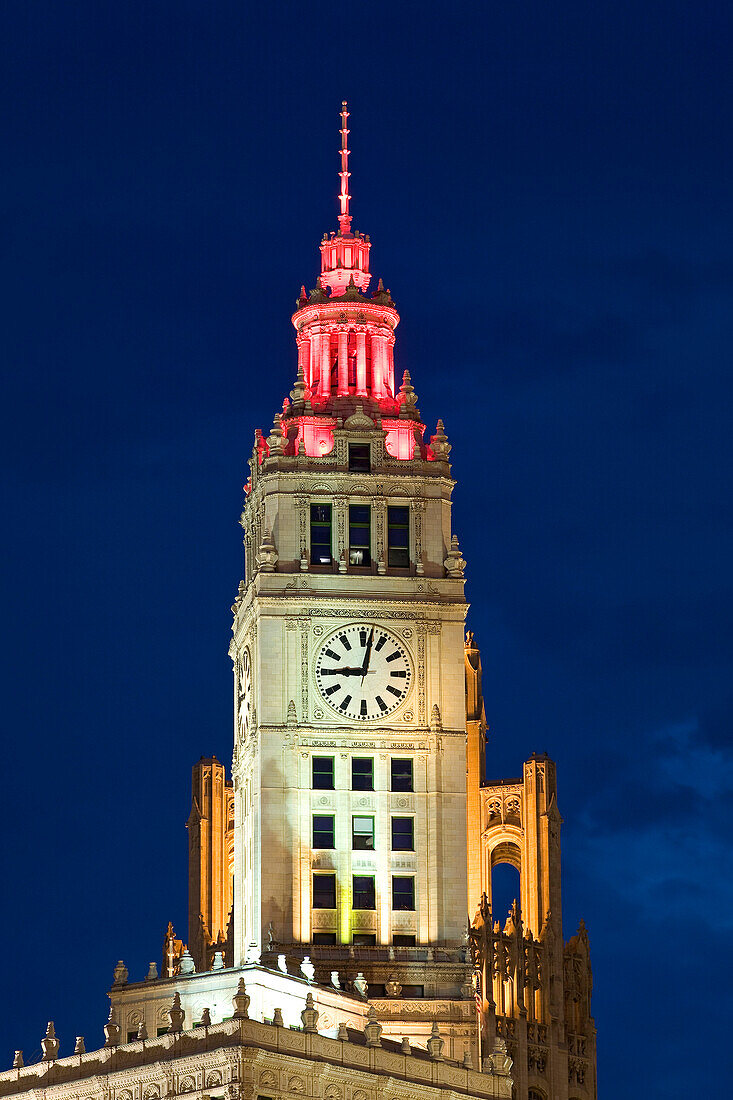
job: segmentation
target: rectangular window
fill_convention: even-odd
[[[393,945],[400,947],[414,947],[416,944],[416,936],[413,934],[395,934],[393,937]]]
[[[137,1041],[137,1030],[127,1031],[127,1043],[131,1043]]]
[[[369,566],[371,562],[371,510],[369,505],[349,505],[349,561],[352,566]]]
[[[414,819],[411,817],[392,817],[391,822],[391,842],[393,851],[414,851]]]
[[[314,945],[336,945],[337,941],[335,932],[315,932],[313,934],[312,941]]]
[[[157,1028],[157,1037],[160,1037],[167,1034],[168,1032],[168,1028],[164,1027],[162,1028]]]
[[[376,933],[353,933],[352,942],[355,946],[372,946],[376,944]],[[373,987],[370,983],[369,990],[373,992]]]
[[[334,790],[334,757],[312,757],[312,788],[318,790]]]
[[[409,507],[388,507],[388,566],[398,568],[407,568],[409,564]]]
[[[352,472],[370,472],[370,448],[369,444],[350,444],[348,446],[348,469]]]
[[[373,774],[373,758],[352,758],[352,790],[370,791],[374,789]]]
[[[335,848],[335,819],[333,815],[314,815],[312,826],[312,844],[313,848],[326,849],[331,849]]]
[[[352,908],[362,910],[376,910],[375,876],[353,875],[353,901]]]
[[[352,819],[352,850],[374,850],[374,818],[369,816],[354,816]]]
[[[410,876],[393,876],[392,883],[392,908],[396,911],[403,910],[414,911],[415,907],[414,877]]]
[[[336,909],[336,878],[335,874],[325,874],[317,873],[313,875],[313,909]]]
[[[411,792],[414,790],[413,779],[413,763],[412,759],[406,758],[391,758],[391,790],[394,792]]]
[[[376,891],[374,885],[374,875],[353,875],[353,900],[352,909],[376,909]]]
[[[310,513],[311,563],[316,565],[323,564],[330,564],[332,560],[332,509],[330,504],[311,504]]]
[[[402,997],[421,998],[424,996],[424,986],[422,985],[403,984],[402,991]]]

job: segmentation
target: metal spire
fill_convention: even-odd
[[[340,203],[340,213],[338,218],[339,226],[339,233],[343,235],[350,234],[351,228],[351,217],[349,211],[349,205],[350,195],[348,189],[348,182],[350,175],[348,164],[349,150],[347,144],[347,138],[350,131],[347,127],[347,122],[349,115],[347,108],[347,101],[342,101],[341,120],[341,170],[339,174],[341,182],[339,199]]]

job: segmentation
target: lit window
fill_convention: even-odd
[[[312,785],[313,789],[322,790],[334,790],[334,757],[312,757]]]
[[[353,909],[366,910],[372,910],[376,909],[376,901],[375,880],[374,876],[353,875]]]
[[[352,758],[352,790],[370,791],[374,789],[373,774],[373,758]]]
[[[392,817],[391,823],[392,845],[392,851],[414,851],[414,819],[411,817]]]
[[[409,564],[409,507],[388,507],[388,566],[396,568],[407,568]]]
[[[330,564],[332,560],[332,509],[330,504],[310,504],[311,563],[316,565],[323,564]]]
[[[392,883],[392,908],[396,911],[403,910],[414,911],[415,907],[414,877],[410,876],[393,876]]]
[[[313,822],[312,830],[313,840],[313,848],[327,849],[331,849],[335,848],[335,820],[333,815],[313,815]]]
[[[374,850],[374,818],[365,816],[354,816],[352,820],[352,850]]]
[[[413,763],[412,759],[406,758],[391,758],[391,790],[394,792],[411,792],[414,790],[413,781]]]
[[[369,505],[349,505],[349,561],[352,566],[369,566],[371,562],[371,510]]]
[[[313,909],[336,909],[336,878],[335,874],[323,874],[319,873],[313,875]]]

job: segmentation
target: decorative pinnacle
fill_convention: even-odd
[[[349,235],[351,230],[351,217],[349,211],[349,204],[350,196],[348,188],[348,182],[350,175],[348,168],[349,149],[347,143],[347,138],[350,131],[347,127],[347,121],[349,114],[347,107],[347,101],[343,101],[341,113],[341,170],[339,174],[341,182],[339,199],[340,203],[340,213],[338,218],[340,235]]]

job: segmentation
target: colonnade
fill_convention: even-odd
[[[353,394],[378,398],[394,396],[394,332],[375,330],[367,325],[327,325],[309,327],[308,331],[299,333],[297,339],[299,365],[303,370],[304,379],[314,396],[327,397]],[[353,380],[349,380],[349,360],[351,354],[355,361]],[[333,370],[336,365],[334,385]]]

